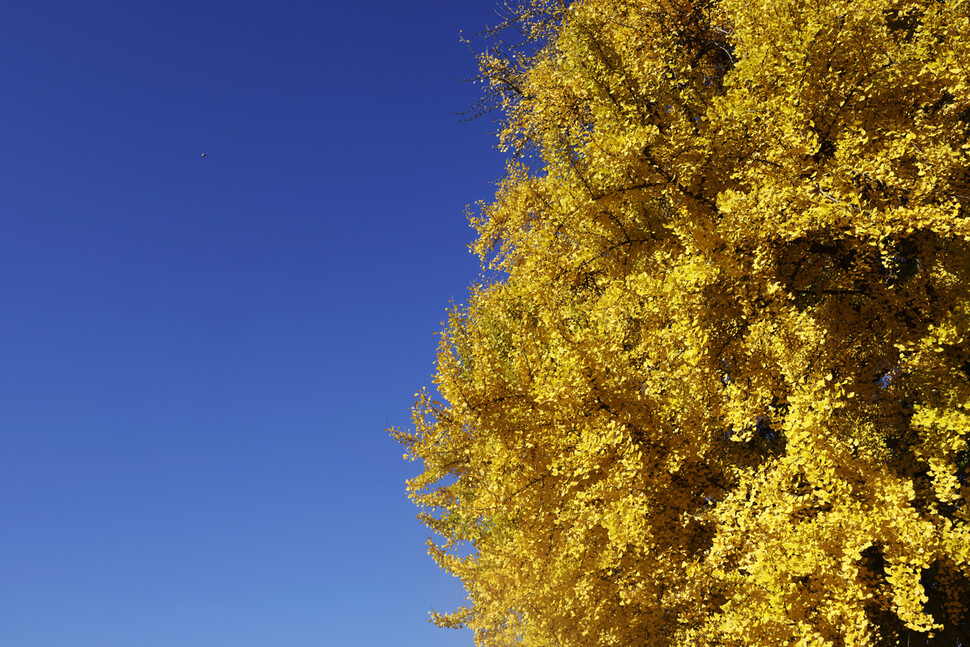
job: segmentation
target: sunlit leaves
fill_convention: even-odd
[[[549,0],[512,7],[523,40],[510,50],[495,46],[482,57],[482,72],[507,117],[501,141],[515,154],[493,202],[476,211],[474,250],[501,278],[474,289],[467,306],[453,311],[443,332],[435,383],[443,401],[422,392],[415,406],[414,430],[398,436],[425,469],[408,487],[438,539],[431,554],[468,588],[468,607],[436,619],[442,626],[472,626],[481,645],[780,645],[970,644],[970,509],[967,504],[970,418],[970,10],[968,2],[749,0],[589,0],[567,4]]]

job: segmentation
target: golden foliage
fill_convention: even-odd
[[[435,383],[443,399],[419,393],[412,431],[396,434],[425,470],[408,485],[427,525],[443,539],[430,552],[468,588],[468,607],[436,618],[442,626],[471,626],[480,645],[831,645],[970,644],[970,508],[967,503],[970,412],[970,2],[897,0],[535,0],[517,10],[524,46],[510,52],[494,47],[481,58],[483,75],[508,116],[500,141],[517,153],[493,203],[481,207],[474,250],[504,278],[474,289],[468,305],[452,312],[442,339]]]

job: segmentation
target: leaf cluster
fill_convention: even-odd
[[[964,0],[589,0],[571,3],[538,0],[511,7],[506,26],[518,30],[515,42],[499,40],[481,56],[481,73],[505,117],[500,143],[527,156],[513,157],[493,203],[482,205],[472,222],[480,234],[473,248],[502,278],[474,289],[468,306],[453,311],[442,335],[435,381],[440,399],[421,393],[414,407],[414,430],[397,436],[425,469],[408,487],[440,543],[431,543],[432,556],[467,586],[467,607],[435,618],[444,626],[472,626],[480,645],[970,645],[970,520],[967,437],[970,431],[970,4]]]

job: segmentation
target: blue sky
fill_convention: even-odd
[[[426,534],[402,488],[413,471],[384,428],[406,424],[412,394],[431,379],[437,331],[450,300],[461,301],[479,272],[463,207],[491,195],[504,163],[494,146],[492,117],[464,124],[456,114],[476,102],[478,87],[457,80],[475,75],[475,59],[459,39],[497,21],[493,0],[348,3],[212,1],[123,2],[31,0],[0,7],[0,492],[0,644],[12,647],[411,645],[424,647],[472,645],[469,633],[436,629],[426,622],[429,608],[452,609],[464,594],[424,553]]]

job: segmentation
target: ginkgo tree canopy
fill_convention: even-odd
[[[444,329],[434,382],[440,395],[418,394],[413,428],[396,434],[424,470],[408,487],[438,539],[429,545],[437,562],[465,582],[467,605],[436,618],[441,626],[471,626],[480,645],[970,645],[970,519],[967,438],[970,428],[970,3],[964,0],[584,0],[536,0],[510,7],[517,42],[499,33],[479,61],[488,96],[505,112],[501,140],[511,159],[494,201],[477,209],[475,251],[498,278],[473,288],[468,304],[452,311]]]

